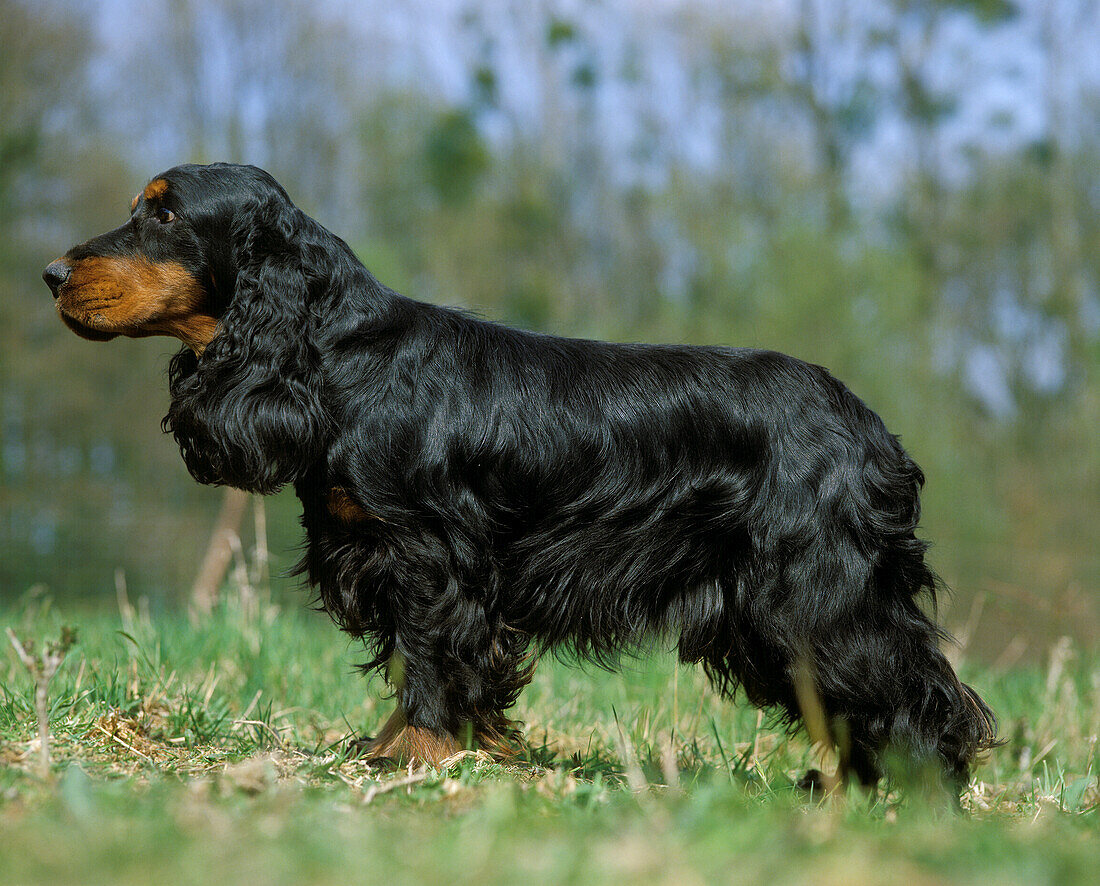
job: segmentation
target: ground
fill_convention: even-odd
[[[505,767],[471,752],[440,768],[384,771],[347,758],[347,736],[377,729],[388,712],[384,684],[353,672],[364,654],[323,618],[295,605],[278,606],[234,594],[209,620],[194,626],[183,615],[80,611],[32,601],[0,615],[21,639],[48,640],[70,624],[79,634],[49,689],[51,767],[43,776],[32,678],[9,643],[0,658],[0,883],[178,883],[321,884],[380,879],[388,883],[805,883],[1093,883],[1100,865],[1097,735],[1100,730],[1100,659],[1061,643],[1044,661],[1003,670],[960,665],[1001,716],[1006,743],[977,770],[957,815],[896,786],[871,799],[857,793],[825,799],[800,792],[795,781],[808,768],[833,766],[799,735],[791,737],[741,700],[732,704],[717,697],[700,673],[663,654],[625,662],[621,674],[544,659],[514,714],[526,722],[532,747],[527,759]]]

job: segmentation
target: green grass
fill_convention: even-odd
[[[0,883],[341,883],[370,879],[393,883],[604,882],[1046,883],[1095,882],[1100,863],[1096,735],[1100,729],[1100,660],[1059,645],[1043,664],[1002,673],[963,668],[1001,716],[1008,745],[993,752],[963,798],[966,815],[944,813],[898,791],[870,800],[856,794],[820,802],[793,787],[798,775],[822,762],[802,736],[788,737],[746,704],[721,701],[696,669],[679,668],[668,654],[628,663],[620,675],[544,660],[515,712],[529,728],[530,761],[505,767],[472,755],[443,770],[382,772],[345,757],[345,737],[377,728],[388,712],[384,686],[352,672],[362,653],[320,615],[233,599],[197,628],[181,616],[123,619],[116,613],[59,612],[39,603],[0,616],[0,624],[40,643],[74,624],[80,637],[50,687],[53,764],[48,777],[39,773],[33,682],[6,640],[0,659]]]

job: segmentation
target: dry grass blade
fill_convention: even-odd
[[[42,777],[48,777],[50,772],[49,685],[68,652],[76,642],[76,629],[63,627],[59,640],[47,642],[41,653],[35,654],[33,641],[21,641],[9,626],[6,632],[19,658],[30,674],[35,686],[35,708],[38,721],[40,748],[40,765]]]
[[[425,767],[404,777],[373,785],[363,794],[363,804],[369,804],[377,796],[405,787],[410,787],[426,780],[430,774]]]
[[[832,746],[826,715],[817,690],[812,668],[808,660],[803,658],[796,664],[794,686],[796,696],[810,742],[825,754]],[[827,794],[835,795],[839,780],[837,776],[822,770],[819,777]]]

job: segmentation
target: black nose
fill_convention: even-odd
[[[58,288],[69,278],[71,271],[71,267],[62,260],[58,259],[48,265],[43,272],[42,277],[53,293],[55,299],[58,295]]]

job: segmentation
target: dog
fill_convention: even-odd
[[[997,741],[992,711],[955,673],[939,648],[946,634],[919,604],[938,588],[916,533],[924,475],[877,415],[826,370],[779,353],[753,349],[605,343],[521,331],[400,295],[374,279],[345,243],[297,208],[273,177],[252,165],[179,165],[157,176],[133,199],[127,223],[70,250],[43,272],[64,323],[85,339],[169,334],[185,344],[169,365],[170,408],[164,421],[194,479],[266,495],[292,483],[301,501],[307,544],[300,568],[335,622],[371,650],[365,669],[380,669],[394,686],[397,708],[379,734],[360,747],[367,758],[438,763],[467,745],[505,757],[522,744],[519,725],[506,718],[543,651],[564,648],[603,665],[661,638],[674,645],[681,661],[700,664],[721,694],[738,690],[794,727],[806,717],[806,686],[840,752],[842,775],[873,787],[890,757],[933,770],[958,796],[978,755]]]

